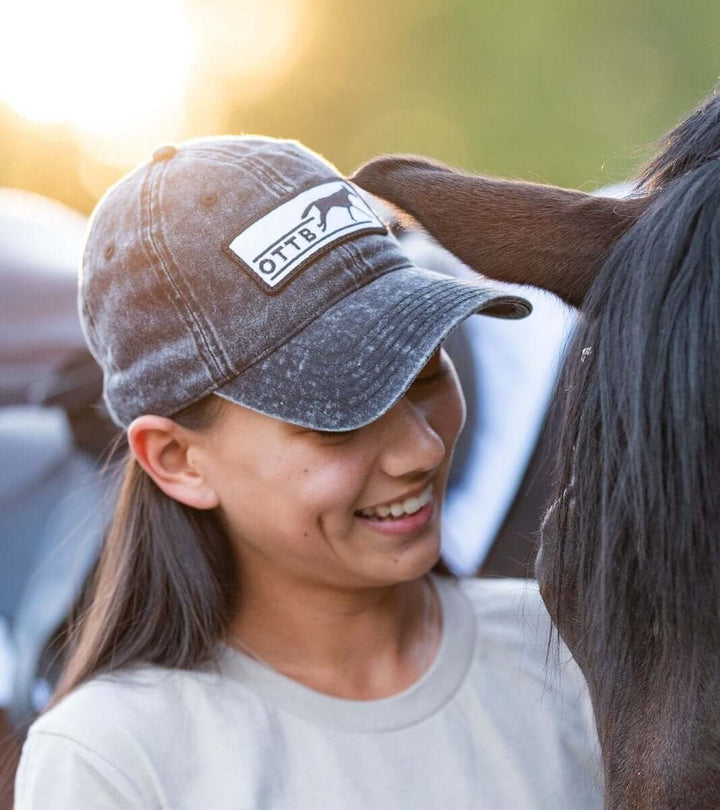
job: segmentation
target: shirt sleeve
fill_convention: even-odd
[[[79,810],[84,807],[99,810],[147,810],[154,806],[146,801],[130,779],[115,766],[93,750],[72,738],[61,734],[44,732],[31,732],[24,745],[16,778],[14,810]]]

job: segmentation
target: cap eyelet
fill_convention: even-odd
[[[111,243],[106,246],[104,252],[104,256],[106,260],[110,260],[114,256],[115,250],[115,243]]]
[[[168,160],[175,156],[178,151],[177,147],[173,145],[164,145],[154,150],[152,157],[152,162],[155,163]]]
[[[218,200],[217,194],[213,192],[210,192],[203,195],[200,201],[203,206],[208,208],[212,207],[217,204]]]

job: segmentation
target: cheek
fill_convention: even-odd
[[[224,513],[229,524],[239,536],[265,543],[270,542],[300,544],[306,537],[311,539],[323,530],[340,535],[348,531],[353,519],[352,514],[362,493],[366,478],[365,456],[357,453],[350,461],[336,452],[309,452],[305,446],[300,453],[286,447],[282,453],[263,457],[255,462],[242,464],[242,470],[227,471],[222,502]]]
[[[331,457],[305,462],[295,474],[298,481],[298,499],[306,519],[314,522],[316,526],[321,526],[336,533],[342,533],[349,529],[354,520],[353,513],[357,507],[367,482],[369,465],[366,463],[365,454],[359,453],[349,457],[342,453],[333,453]]]

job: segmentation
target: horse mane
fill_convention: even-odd
[[[565,399],[555,500],[543,528],[542,565],[546,600],[564,636],[573,638],[573,649],[590,682],[604,752],[608,784],[625,784],[625,803],[609,803],[610,807],[720,807],[720,582],[720,97],[716,93],[663,140],[661,151],[641,174],[638,192],[652,194],[652,202],[611,250],[585,299],[580,323],[568,350],[560,385]],[[642,788],[635,777],[646,770]]]

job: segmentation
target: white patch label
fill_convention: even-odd
[[[386,228],[351,184],[341,179],[314,186],[280,205],[254,222],[230,242],[227,249],[269,289],[275,290],[296,271],[308,265],[319,251],[323,251],[333,244],[360,233],[387,233]]]

